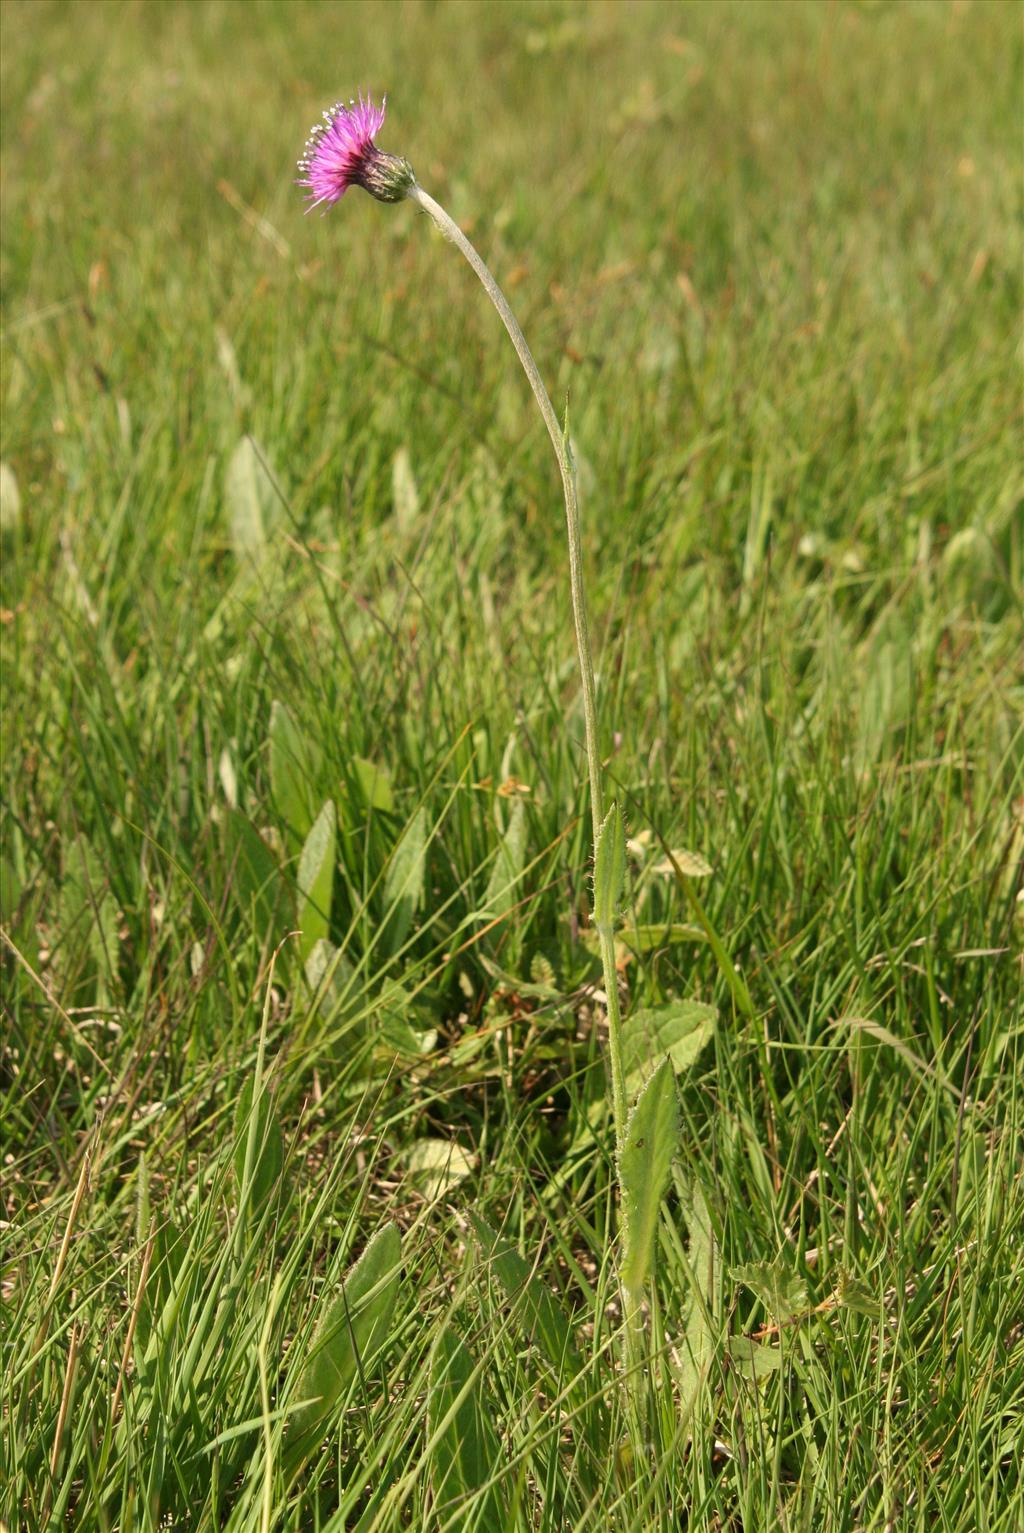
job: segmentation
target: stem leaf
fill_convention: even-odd
[[[621,1275],[624,1288],[631,1294],[641,1293],[652,1271],[659,1210],[670,1172],[679,1137],[679,1115],[671,1061],[664,1059],[642,1090],[628,1120],[619,1161],[623,1253]]]

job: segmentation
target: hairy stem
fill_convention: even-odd
[[[407,194],[433,221],[445,237],[456,245],[478,277],[509,334],[538,405],[554,449],[562,481],[568,542],[572,612],[582,689],[593,830],[595,848],[604,811],[601,761],[598,743],[595,681],[587,618],[575,469],[568,441],[559,423],[534,358],[516,319],[494,277],[470,241],[446,211],[416,183]],[[618,1149],[622,1147],[625,1129],[626,1103],[614,943],[609,934],[601,933],[601,953],[607,999],[613,1113]]]

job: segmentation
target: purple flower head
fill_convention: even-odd
[[[333,205],[351,185],[360,185],[380,201],[401,202],[415,182],[414,174],[407,160],[379,151],[373,140],[384,121],[386,97],[378,108],[369,97],[356,100],[337,104],[323,113],[323,121],[314,125],[298,165],[300,173],[299,184],[309,188],[309,211],[322,204]]]

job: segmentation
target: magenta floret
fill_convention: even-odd
[[[373,140],[384,122],[386,99],[377,107],[369,96],[358,100],[337,103],[323,114],[323,121],[314,125],[298,165],[300,173],[299,184],[309,188],[309,208],[336,203],[350,186],[360,185],[381,201],[401,201],[416,180],[407,161],[380,151]]]

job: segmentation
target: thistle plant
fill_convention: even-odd
[[[623,820],[617,802],[605,809],[598,729],[595,675],[588,629],[576,471],[567,428],[561,426],[523,332],[487,265],[456,222],[419,184],[408,160],[380,151],[374,140],[384,121],[385,107],[361,98],[332,106],[312,130],[299,166],[301,184],[309,190],[309,209],[334,205],[351,186],[359,186],[384,203],[411,201],[427,214],[448,241],[455,245],[475,272],[508,333],[533,392],[555,454],[564,496],[572,613],[582,694],[594,851],[593,917],[599,940],[607,1008],[609,1070],[617,1165],[622,1197],[620,1275],[628,1334],[635,1337],[644,1288],[653,1258],[658,1211],[677,1137],[674,1081],[667,1060],[652,1075],[629,1113],[614,942],[616,915],[624,881],[626,856]]]

